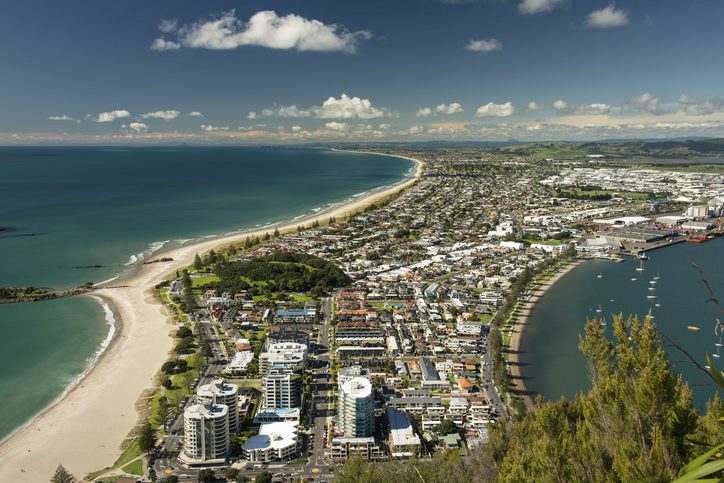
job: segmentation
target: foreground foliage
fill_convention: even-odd
[[[708,404],[706,414],[700,417],[693,408],[691,390],[671,368],[652,319],[623,318],[619,316],[613,320],[613,342],[604,335],[605,329],[598,320],[588,322],[580,347],[588,362],[592,383],[591,390],[573,399],[546,402],[539,398],[536,409],[518,421],[499,424],[490,433],[490,442],[463,459],[449,453],[438,454],[432,459],[370,466],[354,458],[336,475],[340,482],[394,482],[423,481],[427,483],[453,481],[461,482],[498,481],[590,481],[623,482],[638,481],[657,482],[672,481],[685,472],[686,463],[710,450],[717,453],[716,447],[724,441],[724,406],[718,395]]]

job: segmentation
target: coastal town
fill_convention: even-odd
[[[137,477],[165,481],[213,481],[214,476],[232,481],[329,481],[351,457],[371,462],[425,458],[441,452],[455,452],[463,457],[486,444],[492,426],[525,413],[532,400],[521,379],[517,353],[527,300],[568,266],[586,258],[644,258],[647,251],[682,242],[702,243],[720,234],[724,200],[724,179],[721,174],[634,166],[610,168],[595,156],[574,161],[534,160],[523,157],[497,159],[474,149],[386,151],[424,162],[423,175],[400,192],[339,218],[318,219],[286,232],[277,229],[199,254],[193,264],[157,286],[158,293],[174,312],[176,343],[145,413],[154,441],[147,458],[136,447]],[[128,467],[121,465],[90,475],[97,482],[111,476],[134,478]]]

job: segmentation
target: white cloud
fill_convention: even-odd
[[[292,132],[298,132],[302,131],[302,127],[300,126],[292,126],[291,129]]]
[[[178,21],[175,19],[165,19],[160,22],[158,28],[161,32],[168,33],[175,31],[177,29],[177,25]]]
[[[50,116],[46,119],[53,121],[75,121],[75,119],[71,117],[66,115],[62,115],[58,116],[54,116]]]
[[[709,115],[720,112],[724,112],[724,100],[720,98],[707,99],[699,97],[692,97],[682,94],[677,100],[681,109],[685,114],[698,116]]]
[[[318,20],[305,18],[294,14],[280,16],[274,11],[261,11],[255,14],[246,22],[235,17],[235,10],[230,10],[215,18],[201,21],[163,31],[169,34],[173,33],[177,37],[177,41],[168,41],[163,38],[156,39],[152,45],[152,49],[161,50],[175,49],[180,47],[212,49],[216,50],[233,49],[243,46],[258,46],[276,49],[294,49],[300,51],[335,51],[351,53],[356,52],[358,41],[372,38],[371,32],[364,30],[351,32],[343,26],[335,24],[325,24]]]
[[[527,110],[533,112],[531,111],[536,111],[542,109],[543,107],[544,106],[534,101],[530,101],[527,105]]]
[[[448,104],[440,104],[435,108],[435,112],[439,114],[451,115],[458,113],[463,112],[463,109],[460,103],[455,102]]]
[[[423,107],[425,108],[419,108],[416,113],[416,117],[426,117],[431,116],[433,112],[431,108],[427,107]]]
[[[133,131],[137,133],[146,132],[148,131],[148,127],[146,124],[138,122],[131,122],[128,127]]]
[[[558,111],[564,111],[569,108],[568,107],[568,103],[561,99],[559,99],[554,101],[552,105],[553,105],[554,109]]]
[[[493,51],[502,49],[502,42],[494,38],[489,38],[491,39],[470,40],[466,47],[466,50],[484,53],[488,53]]]
[[[623,105],[623,111],[644,112],[656,115],[661,115],[671,111],[670,107],[666,106],[664,102],[658,97],[649,92],[645,92],[642,95],[629,98]]]
[[[617,10],[613,3],[602,9],[593,12],[586,18],[586,26],[593,28],[610,28],[623,26],[629,23],[628,13],[621,10]]]
[[[202,124],[201,127],[202,130],[208,132],[224,131],[228,131],[230,128],[227,126],[218,126]]]
[[[151,45],[151,49],[159,51],[176,50],[180,49],[181,45],[177,42],[169,41],[163,38],[156,38]]]
[[[378,129],[383,130],[387,130],[391,128],[391,125],[387,123],[383,123],[378,125]]]
[[[564,0],[522,0],[518,7],[519,12],[521,13],[530,15],[544,12],[548,12],[554,9],[562,4]]]
[[[193,111],[188,113],[188,117],[203,117],[203,115],[201,112],[197,111]]]
[[[157,111],[141,114],[141,118],[148,119],[148,118],[161,119],[167,121],[175,119],[180,115],[180,112],[176,110],[165,110],[161,111]]]
[[[262,111],[263,116],[277,115],[281,117],[292,118],[310,117],[321,119],[350,119],[354,118],[365,119],[369,119],[383,117],[395,117],[396,114],[384,107],[380,108],[374,107],[369,99],[362,99],[358,97],[352,97],[342,94],[339,99],[331,97],[324,101],[321,106],[313,106],[307,109],[300,109],[296,105],[284,106],[275,109],[269,108]]]
[[[424,132],[424,128],[425,127],[417,125],[419,126],[414,126],[409,128],[407,131],[408,134],[420,134]]]
[[[107,122],[111,122],[117,119],[130,117],[130,111],[123,109],[121,110],[114,110],[112,111],[99,113],[93,121],[101,123]]]
[[[347,130],[348,126],[346,123],[342,123],[333,121],[325,124],[325,128],[336,131],[343,131]]]
[[[607,114],[611,111],[611,106],[607,104],[601,103],[593,103],[577,106],[576,111],[577,114],[589,114],[587,115],[596,114]]]
[[[253,111],[252,111],[247,114],[246,118],[250,120],[253,120],[257,118],[257,113]]]
[[[489,116],[502,117],[507,117],[512,115],[515,111],[513,103],[509,101],[502,104],[496,104],[491,102],[487,104],[480,106],[476,111],[476,116],[483,117]]]

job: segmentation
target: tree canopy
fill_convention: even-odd
[[[700,417],[692,405],[692,391],[672,369],[653,320],[618,316],[614,318],[612,339],[608,338],[599,320],[588,321],[580,346],[588,364],[592,385],[591,389],[572,400],[545,401],[539,397],[535,409],[517,421],[503,421],[491,428],[489,441],[464,459],[445,453],[435,456],[431,462],[415,461],[401,469],[399,463],[370,466],[353,458],[336,476],[340,482],[372,481],[397,482],[419,480],[428,483],[450,481],[470,482],[487,481],[594,481],[623,482],[636,481],[661,482],[674,480],[687,462],[724,441],[724,406],[718,395],[708,404],[706,414]]]

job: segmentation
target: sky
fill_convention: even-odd
[[[216,143],[288,143],[337,141],[502,140],[585,140],[724,136],[724,2],[717,0],[346,0],[187,0],[0,0],[0,144],[212,142]]]

